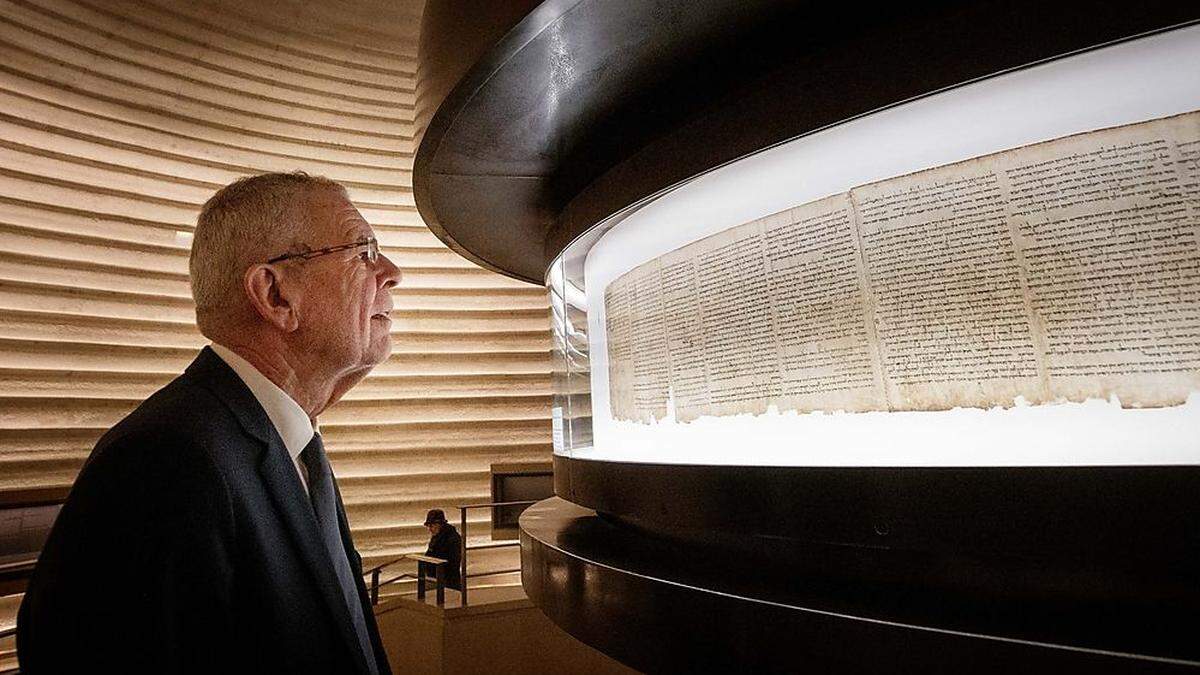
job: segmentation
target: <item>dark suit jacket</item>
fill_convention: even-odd
[[[153,395],[101,438],[79,475],[43,549],[19,612],[17,642],[22,673],[114,672],[133,673],[367,673],[330,558],[322,544],[311,505],[280,436],[249,389],[211,349],[205,348],[184,374]],[[380,672],[390,673],[362,578],[357,581]],[[338,515],[351,570],[361,570],[361,559],[353,547],[339,493]]]

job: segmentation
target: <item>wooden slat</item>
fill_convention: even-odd
[[[205,32],[219,43],[231,44],[242,50],[266,49],[277,63],[284,64],[291,59],[305,60],[321,71],[328,71],[332,68],[344,68],[351,72],[373,72],[398,75],[415,75],[415,43],[409,42],[403,50],[398,52],[394,43],[365,45],[357,28],[336,40],[323,33],[295,31],[270,8],[255,15],[247,5],[223,0],[204,0],[196,2],[180,3],[167,0],[142,2],[143,17],[161,22],[169,18],[188,30]],[[364,13],[358,17],[370,23],[378,20],[374,13]],[[224,23],[213,19],[222,16],[232,20]],[[87,0],[93,7],[96,0]]]
[[[83,189],[123,190],[199,206],[220,187],[254,170],[224,170],[211,166],[194,167],[167,155],[148,156],[144,151],[124,149],[110,145],[91,143],[0,120],[0,166],[21,167],[21,173],[52,180],[65,180],[78,185]],[[389,222],[396,220],[395,213],[408,214],[416,211],[410,187],[354,183],[346,187],[352,200],[363,209],[387,213]],[[8,140],[19,136],[23,142]]]
[[[407,127],[394,110],[412,105],[412,96],[394,95],[372,101],[352,96],[338,98],[333,91],[326,92],[283,88],[265,79],[253,81],[206,68],[203,62],[181,62],[166,55],[149,53],[124,41],[69,22],[60,21],[47,14],[28,10],[22,6],[0,0],[0,35],[18,48],[36,53],[48,53],[64,65],[89,72],[106,79],[152,91],[167,91],[194,102],[222,109],[238,101],[245,106],[245,113],[277,118],[299,109],[305,113],[306,123],[328,126],[341,122],[356,131],[401,135]]]
[[[140,123],[129,117],[109,117],[105,111],[93,111],[81,101],[62,96],[46,99],[27,93],[27,89],[37,89],[36,84],[11,78],[10,88],[0,87],[0,118],[19,128],[41,130],[64,139],[81,139],[109,147],[131,151],[151,162],[160,157],[172,158],[193,166],[202,177],[208,167],[224,168],[240,176],[263,171],[286,171],[302,169],[314,174],[324,175],[350,186],[363,185],[376,187],[394,185],[411,186],[411,173],[402,156],[370,155],[314,149],[308,146],[256,143],[254,147],[245,147],[246,136],[236,134],[205,133],[203,128],[178,129],[169,124],[157,126],[151,123]],[[26,131],[14,130],[10,138],[28,138]],[[0,71],[0,85],[6,81]]]
[[[348,147],[357,152],[394,152],[412,149],[404,137],[411,136],[411,129],[375,130],[340,129],[320,118],[313,121],[297,121],[277,115],[270,105],[254,105],[250,111],[240,110],[232,104],[218,105],[182,96],[173,96],[171,91],[90,71],[66,61],[48,57],[35,46],[10,42],[11,35],[0,41],[0,61],[7,76],[41,83],[48,87],[60,81],[83,95],[100,102],[148,112],[202,126],[246,133],[265,138],[292,139],[322,147]]]
[[[35,76],[0,63],[0,97],[14,102],[24,98],[26,107],[39,107],[57,110],[45,121],[57,123],[74,116],[92,120],[99,128],[112,130],[122,127],[147,130],[151,135],[173,138],[179,144],[190,146],[198,141],[254,153],[261,152],[268,156],[291,158],[297,165],[290,168],[308,169],[304,162],[336,162],[354,166],[359,165],[401,168],[405,159],[411,171],[411,143],[397,142],[395,148],[353,147],[263,131],[255,133],[226,124],[214,124],[207,120],[172,114],[169,109],[156,108],[110,96],[100,97],[93,93],[63,87],[43,76]]]
[[[353,96],[367,99],[386,100],[395,95],[413,92],[413,78],[410,72],[351,67],[306,58],[302,55],[283,55],[271,46],[230,39],[213,30],[177,19],[148,5],[144,12],[134,13],[110,7],[111,3],[71,0],[25,0],[25,4],[61,20],[69,20],[100,28],[149,47],[191,60],[200,60],[229,72],[275,80],[292,85],[318,89],[345,88]]]
[[[142,27],[114,15],[90,10],[78,4],[53,0],[3,0],[0,5],[4,13],[28,27],[39,27],[56,36],[93,50],[155,70],[187,74],[202,82],[217,87],[253,90],[257,93],[285,100],[295,98],[297,102],[329,108],[348,106],[347,111],[377,115],[388,112],[388,104],[413,105],[415,95],[409,86],[376,87],[352,82],[339,82],[333,87],[328,79],[260,65],[251,60],[223,58],[223,54],[204,49],[203,44],[185,37],[181,39]],[[407,78],[393,78],[398,83]]]
[[[423,549],[429,536],[421,524],[425,509],[488,499],[488,468],[494,462],[543,461],[550,455],[550,374],[548,309],[544,290],[487,272],[446,249],[423,224],[415,208],[411,185],[415,55],[421,1],[352,0],[332,6],[289,0],[261,6],[233,1],[108,3],[97,0],[0,0],[0,496],[66,491],[100,435],[151,393],[178,375],[207,341],[196,330],[187,276],[188,251],[198,208],[216,189],[243,175],[303,169],[342,182],[377,234],[384,253],[402,269],[403,281],[393,292],[393,356],[319,420],[360,548],[368,560]],[[518,551],[498,549],[472,556],[473,571],[515,567]],[[489,513],[473,513],[471,542],[485,542]]]

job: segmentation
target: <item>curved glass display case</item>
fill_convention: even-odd
[[[1187,3],[1018,2],[922,3],[863,9],[836,3],[712,0],[617,3],[600,0],[546,0],[536,3],[431,3],[423,18],[413,195],[424,222],[447,244],[487,268],[548,287],[552,312],[554,496],[527,509],[520,518],[523,589],[566,632],[640,671],[898,672],[1165,672],[1200,665],[1193,626],[1200,620],[1200,505],[1200,76],[1200,18]]]
[[[742,157],[651,195],[579,235],[551,262],[545,278],[553,312],[555,489],[560,498],[531,509],[522,522],[526,589],[561,626],[632,663],[668,668],[681,647],[728,665],[772,653],[771,669],[786,670],[791,635],[813,629],[800,650],[816,654],[829,631],[849,630],[872,665],[915,654],[914,669],[986,651],[995,671],[1060,657],[1073,668],[1135,668],[1147,663],[1195,666],[1200,658],[1189,633],[1200,608],[1195,492],[1200,482],[1200,80],[1187,64],[1200,63],[1200,26],[1190,25],[1055,58],[891,105]],[[717,633],[675,640],[673,650],[647,657],[633,634],[688,622],[699,607],[720,615],[769,614],[763,603],[780,610],[765,638],[730,619],[736,645]],[[906,641],[931,630],[928,648]],[[841,652],[817,658],[840,664]]]
[[[547,271],[554,332],[554,452],[565,459],[627,463],[777,467],[1061,467],[1198,465],[1200,456],[1200,112],[1200,83],[1187,63],[1200,63],[1200,27],[1188,27],[1038,64],[899,104],[804,136],[705,173],[607,219],[568,246]]]

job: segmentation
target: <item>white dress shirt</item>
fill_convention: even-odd
[[[299,456],[318,430],[299,404],[246,360],[223,345],[212,343],[210,348],[240,377],[263,408],[281,438],[296,468],[304,490],[308,492],[307,471]]]

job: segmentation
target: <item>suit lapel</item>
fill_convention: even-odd
[[[365,667],[356,633],[328,552],[322,542],[311,504],[300,482],[296,469],[277,433],[270,443],[260,465],[260,473],[270,495],[303,558],[311,571],[323,598],[333,614],[351,654],[358,655],[359,667]]]
[[[357,551],[351,536],[351,531],[335,476],[334,485],[338,520],[343,543],[352,570],[356,572],[356,584],[358,591],[358,596],[363,607],[364,617],[370,633],[370,638],[377,661],[383,653],[383,661],[387,660],[382,644],[373,608],[370,602],[365,580],[361,573],[362,561]]]
[[[361,672],[368,671],[330,556],[321,540],[312,506],[282,439],[253,394],[236,373],[210,348],[205,347],[187,370],[185,375],[200,383],[221,399],[249,434],[260,441],[264,448],[259,464],[259,472],[266,490],[315,582],[320,593],[330,610],[349,652],[358,664]]]

